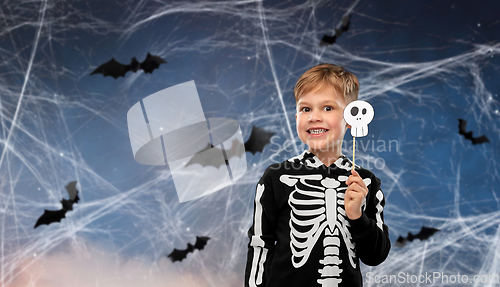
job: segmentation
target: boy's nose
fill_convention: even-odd
[[[315,121],[322,120],[321,114],[318,112],[311,112],[310,115],[309,120],[310,122]]]

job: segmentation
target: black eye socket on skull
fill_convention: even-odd
[[[353,107],[351,110],[351,114],[352,116],[356,116],[358,113],[359,109],[357,107]]]
[[[365,108],[362,110],[362,114],[365,115],[367,112],[366,108]]]

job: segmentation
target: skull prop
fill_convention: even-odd
[[[344,114],[343,112],[344,119],[351,127],[351,135],[354,137],[365,137],[368,133],[368,125],[372,120],[374,116],[374,110],[372,106],[368,102],[360,100],[356,100],[348,104],[344,109]]]

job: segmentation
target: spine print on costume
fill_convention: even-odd
[[[348,256],[351,266],[356,269],[355,256],[355,246],[348,228],[347,218],[344,207],[344,193],[347,187],[340,187],[342,182],[347,181],[348,177],[340,175],[337,179],[316,174],[310,175],[289,175],[285,174],[280,177],[281,182],[295,189],[290,193],[288,202],[291,208],[290,221],[289,220],[292,256],[291,260],[294,267],[299,268],[306,263],[313,248],[324,231],[325,233],[323,240],[324,258],[319,261],[324,267],[318,270],[320,274],[317,282],[323,286],[337,286],[342,280],[340,276],[343,270],[339,267],[343,260],[339,259],[341,243],[339,236],[341,236],[347,248]],[[308,190],[303,190],[297,186],[298,181]],[[371,179],[364,179],[367,186],[371,183]],[[318,186],[307,182],[319,182]]]

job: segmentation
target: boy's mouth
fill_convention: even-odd
[[[314,128],[307,130],[307,134],[308,133],[312,135],[320,135],[324,133],[328,132],[328,129],[320,128]]]

